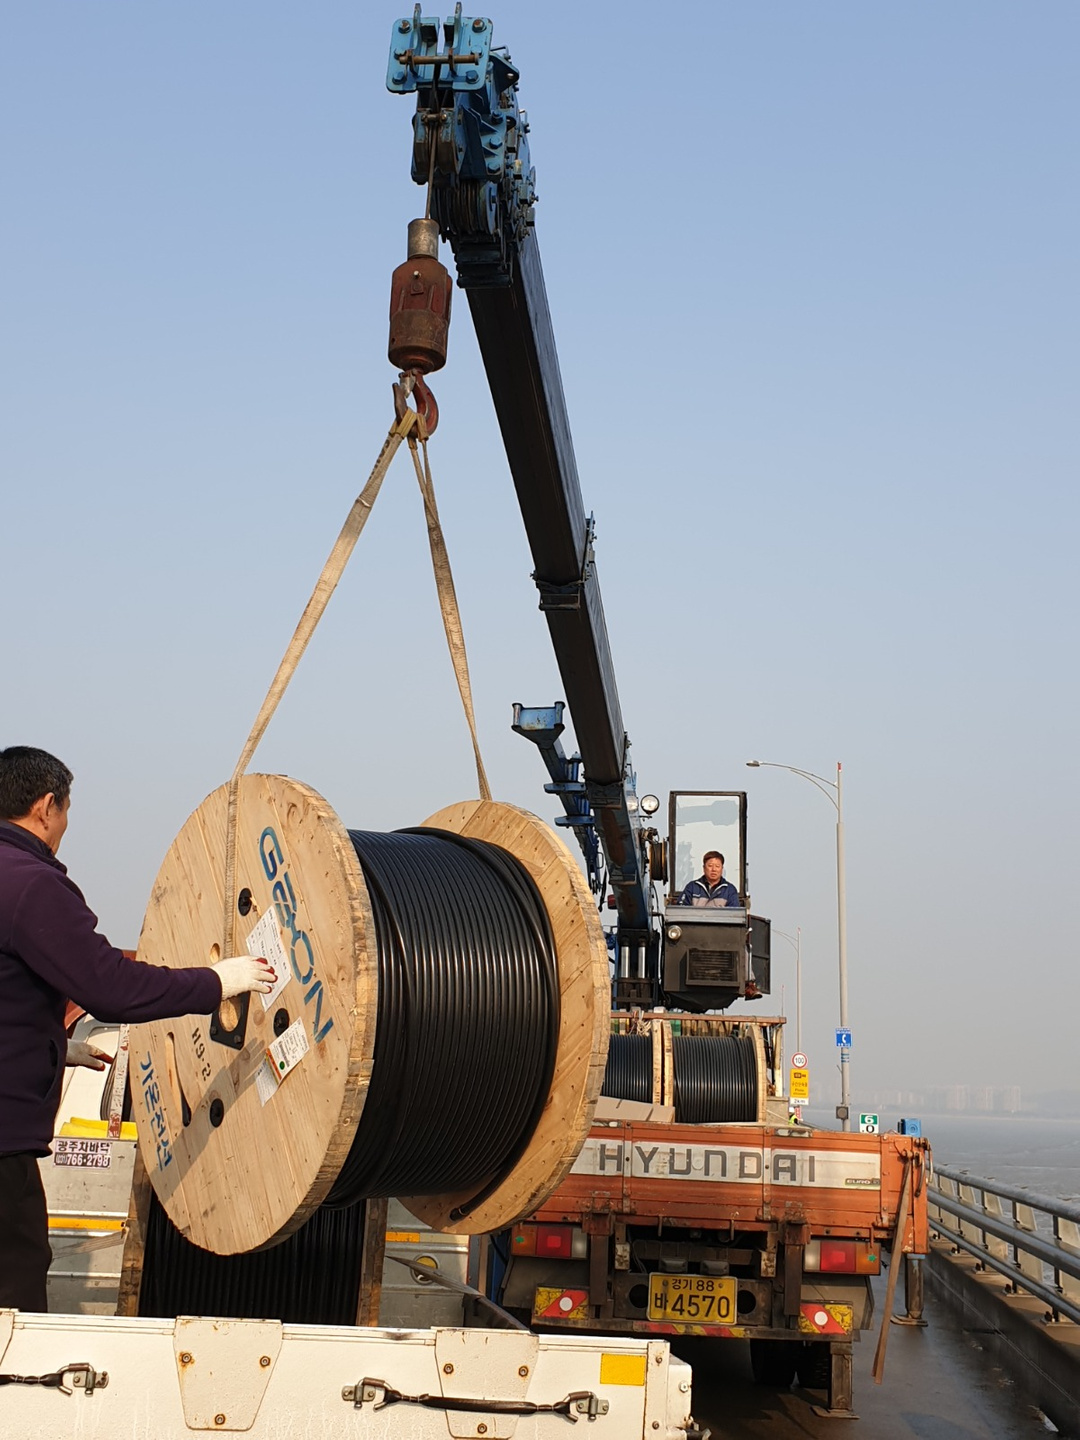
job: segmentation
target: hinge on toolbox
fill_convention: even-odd
[[[47,1388],[57,1389],[66,1394],[72,1394],[74,1389],[82,1389],[86,1395],[92,1395],[96,1389],[106,1388],[109,1378],[107,1372],[97,1372],[89,1363],[81,1362],[64,1366],[54,1372],[39,1376],[21,1376],[9,1374],[0,1374],[0,1385],[16,1384],[23,1385],[37,1385]],[[64,1385],[65,1376],[71,1376],[71,1386]]]
[[[577,1423],[578,1415],[585,1415],[590,1422],[609,1411],[609,1402],[588,1391],[572,1392],[559,1402],[543,1404],[522,1400],[473,1399],[430,1394],[406,1395],[377,1378],[366,1377],[356,1384],[342,1387],[342,1399],[358,1409],[369,1403],[377,1410],[398,1403],[413,1404],[428,1408],[459,1412],[472,1412],[524,1416],[545,1413],[562,1414],[573,1423]]]

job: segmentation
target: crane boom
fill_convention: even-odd
[[[534,175],[529,163],[526,120],[516,101],[518,73],[505,52],[491,49],[491,21],[462,16],[460,3],[445,24],[419,12],[394,23],[387,83],[392,93],[417,93],[412,178],[429,186],[430,211],[454,253],[459,284],[466,292],[535,567],[534,573],[580,750],[587,812],[599,831],[616,903],[620,944],[651,952],[649,882],[640,841],[633,779],[593,550],[593,528],[584,508],[537,240],[533,229]],[[579,795],[576,812],[566,817],[580,831],[584,819]],[[559,791],[575,784],[564,779],[548,788]]]

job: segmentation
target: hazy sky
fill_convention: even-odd
[[[1031,3],[726,3],[669,13],[652,5],[503,1],[492,17],[521,72],[540,202],[537,221],[587,509],[597,512],[599,570],[640,790],[748,788],[754,906],[804,941],[804,1037],[816,1098],[835,1099],[836,950],[833,810],[804,780],[742,763],[757,757],[846,777],[853,1088],[964,1081],[1074,1087],[1078,1080],[1077,731],[1077,93],[1080,11],[1071,0]],[[187,814],[228,775],[295,620],[390,421],[387,286],[422,198],[409,179],[411,104],[383,88],[394,6],[189,0],[184,6],[6,4],[0,65],[4,663],[0,741],[50,747],[76,770],[75,810],[62,855],[115,942],[133,945],[156,868]],[[416,483],[403,456],[255,765],[296,775],[325,793],[349,825],[390,830],[476,792],[470,752],[440,628]],[[471,653],[482,740],[497,796],[551,815],[540,758],[509,730],[512,702],[548,704],[562,694],[464,297],[458,297],[432,460]],[[774,975],[793,1016],[793,954],[778,939]]]

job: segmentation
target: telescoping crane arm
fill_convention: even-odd
[[[412,173],[417,183],[428,185],[430,213],[455,255],[459,286],[466,292],[534,562],[534,574],[570,710],[584,771],[582,796],[558,746],[558,710],[517,714],[518,728],[539,742],[568,810],[568,823],[588,826],[590,814],[599,830],[617,909],[620,946],[651,950],[649,883],[641,848],[629,757],[593,551],[592,525],[584,510],[538,246],[533,227],[535,192],[527,139],[528,126],[515,96],[519,74],[504,51],[491,49],[492,21],[462,16],[460,3],[447,22],[415,13],[394,23],[387,83],[391,92],[417,95]]]

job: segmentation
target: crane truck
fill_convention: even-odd
[[[566,705],[514,706],[513,729],[537,745],[563,812],[555,821],[575,834],[597,902],[616,911],[610,934],[614,1041],[648,1044],[645,1077],[611,1074],[593,1130],[569,1177],[536,1215],[505,1238],[505,1264],[495,1263],[492,1286],[504,1305],[542,1329],[749,1338],[755,1374],[763,1383],[786,1384],[795,1376],[827,1389],[830,1413],[850,1414],[852,1342],[873,1320],[870,1277],[880,1271],[883,1247],[907,1254],[926,1249],[926,1147],[918,1136],[839,1133],[790,1124],[783,1080],[782,1022],[723,1015],[737,999],[759,1000],[770,992],[770,923],[751,912],[746,863],[746,793],[673,792],[666,837],[651,823],[660,801],[637,792],[601,598],[594,526],[583,504],[534,225],[535,189],[526,118],[516,99],[519,73],[505,52],[489,49],[490,22],[462,16],[460,6],[444,26],[416,11],[395,28],[387,79],[391,92],[416,96],[412,175],[429,193],[431,214],[450,246],[470,309],[535,566],[533,575],[565,690]],[[677,902],[706,851],[724,854],[739,905],[687,907]],[[724,1088],[717,1073],[691,1077],[690,1043],[705,1065],[751,1064],[742,1086],[702,1111],[702,1093]],[[579,751],[569,757],[561,744],[567,707]],[[664,904],[652,897],[667,882]]]

